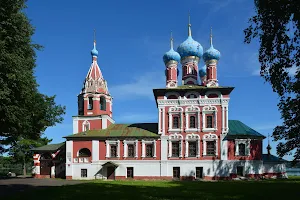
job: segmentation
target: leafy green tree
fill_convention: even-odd
[[[34,74],[34,70],[36,66],[36,51],[41,49],[41,46],[33,43],[31,38],[34,33],[34,29],[29,20],[23,11],[26,7],[26,0],[1,0],[0,7],[0,153],[7,151],[7,146],[14,146],[18,144],[20,138],[25,138],[29,140],[39,140],[46,128],[62,122],[62,116],[65,112],[65,107],[55,104],[55,96],[48,96],[43,94],[38,91],[38,86]]]
[[[19,138],[19,140],[12,145],[9,151],[9,154],[13,157],[14,161],[14,163],[22,163],[23,167],[23,175],[25,175],[27,174],[26,169],[26,165],[28,164],[32,164],[33,158],[33,153],[32,149],[38,147],[46,145],[50,142],[52,141],[45,137],[44,137],[37,140],[33,140],[29,139]]]
[[[260,43],[259,56],[259,60],[261,67],[261,76],[272,85],[273,91],[277,93],[280,99],[278,106],[283,122],[283,124],[273,129],[273,137],[275,141],[280,141],[277,147],[277,152],[279,156],[289,155],[294,154],[294,160],[300,160],[300,72],[299,74],[300,61],[300,0],[255,0],[256,15],[250,18],[249,22],[249,26],[245,31],[245,42],[250,43],[254,38],[258,38]]]

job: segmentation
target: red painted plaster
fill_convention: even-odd
[[[228,160],[261,160],[262,158],[262,140],[252,140],[250,143],[250,155],[248,156],[235,156],[235,144],[234,140],[229,140],[228,143]]]
[[[78,151],[83,148],[86,148],[90,150],[91,154],[92,154],[92,141],[73,141],[73,158],[80,158],[77,155]],[[89,161],[90,163],[92,159],[92,155],[89,157]]]

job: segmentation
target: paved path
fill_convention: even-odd
[[[44,179],[24,178],[11,178],[9,179],[0,179],[0,198],[6,196],[10,196],[8,195],[13,194],[16,192],[21,192],[25,190],[32,189],[40,187],[41,188],[54,186],[71,185],[83,183],[83,181],[70,180],[54,179]]]

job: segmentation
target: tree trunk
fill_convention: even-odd
[[[23,163],[23,174],[25,177],[27,173],[26,172],[26,165],[25,158],[24,156]]]

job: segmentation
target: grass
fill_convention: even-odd
[[[44,188],[22,192],[10,197],[10,199],[31,199],[29,200],[41,199],[45,200],[50,199],[80,199],[84,200],[93,199],[99,199],[103,200],[108,199],[112,200],[117,199],[127,199],[138,200],[142,199],[151,200],[167,200],[172,199],[176,200],[209,199],[258,199],[298,199],[300,195],[300,178],[293,177],[286,180],[274,180],[252,181],[229,181],[207,182],[199,182],[195,181],[191,182],[185,181],[180,182],[160,181],[87,181],[78,185],[70,185],[58,187],[52,187]]]

